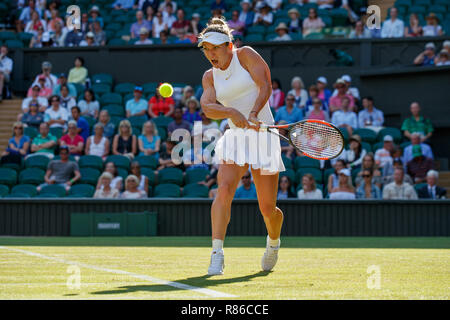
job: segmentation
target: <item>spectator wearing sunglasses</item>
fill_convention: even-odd
[[[256,199],[257,197],[256,190],[255,186],[252,181],[250,172],[248,170],[243,176],[241,179],[242,183],[242,184],[236,191],[234,198],[237,199]]]
[[[378,186],[376,185],[372,182],[373,174],[371,170],[369,169],[363,169],[363,171],[362,176],[363,180],[359,186],[356,191],[356,198],[359,199],[381,199],[381,192]]]
[[[30,138],[24,134],[24,128],[23,123],[19,122],[15,122],[13,126],[13,137],[9,139],[8,146],[6,150],[2,155],[1,162],[2,164],[7,163],[14,163],[20,165],[24,156],[27,155],[30,143]]]

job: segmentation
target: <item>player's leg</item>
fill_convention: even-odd
[[[262,270],[269,271],[274,267],[278,258],[278,252],[280,245],[280,237],[283,220],[283,213],[276,205],[278,186],[278,178],[279,174],[271,175],[262,175],[260,170],[252,170],[253,180],[254,180],[258,198],[259,207],[264,219],[268,233],[266,245],[266,250],[262,259]]]
[[[212,239],[213,248],[211,256],[211,261],[208,270],[208,275],[214,275],[223,274],[224,261],[223,244],[227,228],[231,215],[231,204],[238,184],[243,174],[248,170],[248,166],[239,166],[235,164],[221,164],[217,175],[218,185],[217,194],[213,202],[211,209]]]

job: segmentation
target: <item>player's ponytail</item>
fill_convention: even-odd
[[[228,25],[224,17],[220,17],[214,17],[210,19],[203,31],[199,34],[199,39],[203,38],[204,34],[208,32],[217,32],[225,34],[229,37],[232,42],[234,38],[232,34],[233,30]]]

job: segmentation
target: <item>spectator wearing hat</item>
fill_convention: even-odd
[[[329,99],[329,105],[330,113],[332,113],[338,110],[342,109],[343,100],[344,98],[348,98],[349,102],[349,108],[351,111],[355,111],[355,101],[354,97],[350,94],[346,93],[348,92],[348,88],[346,83],[343,79],[339,78],[336,82],[334,86],[337,90],[337,94]]]
[[[382,194],[383,195],[383,199],[388,200],[414,200],[418,199],[417,194],[413,187],[408,183],[404,182],[404,177],[405,173],[402,167],[398,167],[394,169],[393,179],[394,181],[384,186]]]
[[[61,95],[61,87],[62,85],[66,85],[69,91],[69,96],[76,98],[77,98],[77,91],[75,85],[71,84],[73,83],[68,83],[66,74],[64,73],[59,74],[58,83],[53,89],[52,94],[57,95]]]
[[[13,67],[13,60],[7,56],[8,54],[8,48],[5,44],[0,47],[0,102],[2,101],[3,97],[3,91],[4,85],[5,83],[9,83],[10,79],[10,77]]]
[[[413,159],[409,161],[406,165],[407,173],[412,177],[415,184],[424,182],[426,179],[426,174],[429,170],[433,169],[433,160],[430,158],[424,156],[420,145],[414,145],[412,148]]]
[[[450,64],[450,60],[449,58],[450,54],[447,50],[443,49],[442,49],[438,55],[435,60],[435,65],[438,66],[449,66]]]
[[[29,149],[30,143],[30,138],[24,134],[24,126],[22,122],[15,122],[13,125],[13,137],[9,139],[7,148],[2,154],[1,160],[1,164],[9,163],[13,163],[21,165],[22,160],[27,154]]]
[[[172,97],[165,98],[160,95],[159,90],[159,86],[156,90],[155,96],[154,96],[149,100],[148,105],[148,113],[151,118],[153,118],[159,116],[159,115],[170,116],[174,113],[174,109],[175,103]]]
[[[286,102],[285,106],[281,107],[276,111],[275,118],[275,122],[278,123],[281,121],[285,121],[288,123],[292,123],[297,122],[303,120],[303,110],[295,106],[295,96],[289,92],[286,97]]]
[[[404,33],[404,23],[402,20],[398,19],[398,10],[396,7],[392,7],[391,9],[390,7],[390,18],[385,20],[382,25],[381,33],[381,37],[384,38],[398,38],[403,37]]]
[[[350,170],[346,168],[340,170],[338,174],[339,176],[339,180],[338,186],[332,189],[329,195],[329,198],[333,200],[354,200],[356,197],[355,192],[355,188],[353,187]]]
[[[414,60],[414,64],[420,66],[430,66],[434,65],[435,59],[436,58],[435,51],[435,47],[434,43],[430,42],[425,45],[425,50],[417,56]]]
[[[242,36],[244,35],[245,27],[246,27],[244,22],[240,20],[239,19],[239,11],[237,10],[233,10],[232,13],[231,18],[232,19],[227,21],[228,26],[233,30],[232,32],[233,36]]]
[[[240,12],[239,16],[239,20],[245,24],[246,28],[250,27],[253,23],[255,14],[251,9],[252,5],[251,1],[247,0],[240,1],[240,5],[242,9]]]
[[[147,28],[143,27],[139,30],[139,40],[134,43],[136,45],[148,45],[153,44],[153,42],[152,40],[148,38],[149,34],[149,30]]]
[[[352,80],[350,76],[348,75],[342,75],[341,78],[345,82],[347,89],[347,94],[349,94],[354,97],[355,101],[356,102],[360,100],[360,95],[359,90],[357,87],[353,87],[351,86],[352,82]],[[338,94],[338,90],[336,88],[333,92],[332,96],[336,96]]]
[[[32,153],[27,156],[27,158],[36,155],[44,155],[53,160],[55,148],[57,144],[57,138],[49,133],[49,126],[46,122],[42,122],[39,126],[39,134],[32,140],[31,149],[30,147]]]
[[[382,169],[393,164],[393,159],[391,155],[394,149],[394,141],[392,137],[393,136],[387,135],[383,137],[383,148],[378,149],[375,153],[374,159],[377,166]]]
[[[443,35],[443,31],[441,25],[439,25],[439,19],[436,15],[435,13],[430,13],[426,18],[426,24],[423,28],[423,36],[430,36],[434,37],[437,36],[441,36]]]
[[[81,111],[79,107],[78,106],[74,106],[70,108],[71,113],[71,117],[69,117],[69,120],[75,120],[77,124],[77,132],[84,140],[85,141],[87,140],[90,134],[90,126],[88,122],[81,115]]]
[[[416,13],[412,13],[409,17],[409,25],[405,27],[404,37],[418,37],[423,35],[423,30],[420,24],[418,17]]]
[[[100,46],[104,46],[106,43],[106,34],[103,30],[101,26],[99,21],[94,21],[92,24],[92,31],[94,35],[94,39],[95,45]]]
[[[295,106],[301,108],[302,110],[305,106],[308,99],[308,94],[306,90],[305,91],[305,86],[303,81],[300,76],[296,76],[292,78],[291,83],[291,90],[287,93],[293,95],[295,99]]]
[[[89,17],[88,22],[89,22],[91,26],[97,21],[102,29],[104,26],[104,21],[100,14],[100,11],[98,6],[94,5],[95,6],[92,6],[88,13]]]
[[[255,25],[261,25],[268,26],[272,24],[273,22],[273,16],[272,9],[266,2],[262,1],[257,3],[256,8],[257,13],[255,15],[253,23]]]
[[[84,85],[86,81],[88,74],[88,70],[84,66],[84,59],[81,57],[76,57],[74,61],[74,67],[70,69],[68,77],[68,82],[71,83],[76,83]]]
[[[420,145],[422,152],[423,155],[427,158],[435,159],[434,158],[432,150],[429,145],[426,144],[421,142],[421,134],[416,132],[411,134],[411,145],[408,146],[404,148],[402,160],[405,165],[410,161],[413,159],[413,152],[412,150],[415,145]]]
[[[366,128],[371,129],[377,132],[382,129],[384,122],[384,115],[382,111],[374,107],[374,100],[372,96],[367,96],[362,99],[362,105],[365,108],[358,113],[358,128]]]
[[[437,185],[439,176],[438,172],[434,170],[431,170],[427,172],[426,179],[426,185],[422,187],[418,190],[418,197],[422,199],[445,199],[446,197],[446,193],[447,193],[446,189],[441,187]]]
[[[347,130],[350,137],[353,132],[353,130],[358,128],[357,116],[355,112],[351,111],[349,106],[350,102],[349,97],[343,97],[341,109],[335,111],[332,115],[331,122],[339,128],[343,128]]]
[[[193,125],[195,121],[202,121],[201,117],[199,113],[200,105],[199,101],[193,96],[186,100],[187,109],[183,115],[183,120],[187,121]]]
[[[404,133],[405,137],[411,140],[411,134],[416,132],[421,135],[421,142],[425,142],[430,139],[433,133],[434,129],[431,123],[430,119],[424,117],[420,115],[420,106],[418,102],[413,102],[410,107],[410,111],[412,116],[404,120],[401,129]]]
[[[127,101],[126,106],[126,115],[127,117],[136,116],[146,116],[147,110],[147,103],[142,97],[143,92],[143,88],[139,86],[136,86],[133,93],[134,97],[134,98]]]
[[[78,134],[78,130],[77,123],[75,120],[70,120],[68,123],[68,133],[62,136],[60,140],[60,147],[65,146],[69,147],[69,151],[70,155],[77,156],[81,156],[84,149],[84,141],[85,141],[82,136]]]
[[[80,108],[82,117],[83,116],[89,116],[93,118],[97,119],[98,117],[100,106],[99,102],[96,99],[95,94],[92,89],[87,89],[84,91],[84,95],[83,97],[78,103],[78,107]]]
[[[31,87],[32,87],[37,84],[38,86],[39,84],[39,79],[42,75],[45,79],[45,87],[47,87],[53,89],[57,84],[57,77],[51,73],[52,68],[52,64],[48,61],[44,61],[42,64],[42,73],[37,75]]]
[[[88,46],[89,47],[93,46],[97,46],[96,42],[95,41],[95,36],[93,32],[90,31],[86,33],[85,39],[81,41],[79,45],[80,47],[84,47]]]
[[[284,22],[280,22],[276,28],[275,31],[279,35],[270,41],[291,41],[292,39],[290,35],[288,34],[289,30],[289,29],[285,23]]]
[[[52,95],[49,100],[51,106],[45,110],[44,117],[44,121],[48,123],[50,128],[61,128],[65,129],[69,116],[67,109],[60,107],[60,98],[56,95]]]
[[[144,13],[141,9],[136,12],[136,22],[133,23],[130,28],[130,32],[131,38],[137,38],[139,37],[141,28],[146,28],[147,30],[151,30],[151,23],[147,20],[144,19]]]
[[[355,27],[349,34],[349,39],[367,39],[372,37],[372,35],[369,29],[367,29],[362,21],[358,21],[355,23]]]
[[[37,129],[38,129],[40,124],[44,121],[44,115],[43,113],[39,111],[39,104],[35,101],[31,101],[31,102],[28,107],[28,112],[24,113],[22,117],[21,118],[21,122],[25,124],[29,127],[33,127]]]
[[[289,21],[287,25],[289,29],[289,33],[302,33],[302,22],[300,18],[301,16],[300,12],[295,8],[291,8],[288,12]]]
[[[26,98],[22,101],[22,111],[23,113],[27,113],[29,111],[29,107],[31,103],[37,103],[39,112],[45,112],[48,106],[48,99],[39,95],[40,91],[41,90],[39,85],[34,85],[31,89],[31,95]],[[18,121],[19,120],[20,120],[22,115],[19,115]]]
[[[174,36],[179,36],[187,33],[190,25],[190,21],[185,18],[185,12],[183,9],[179,8],[176,12],[176,21],[173,22],[170,30],[170,34]]]
[[[327,104],[329,111],[329,99],[331,96],[332,95],[330,90],[326,88],[327,84],[327,79],[323,76],[321,76],[317,78],[316,82],[316,86],[318,90],[318,97]]]
[[[325,24],[322,19],[318,16],[317,11],[315,8],[309,8],[308,12],[308,16],[307,18],[303,20],[302,30],[303,34],[303,36],[305,36],[311,33],[320,32],[325,26]]]

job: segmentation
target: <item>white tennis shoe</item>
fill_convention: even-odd
[[[269,243],[269,237],[267,237],[267,241],[266,248],[265,252],[262,258],[261,265],[263,270],[265,271],[269,271],[273,269],[277,262],[278,258],[278,253],[280,246],[280,241],[278,242],[278,246],[274,247],[270,246]]]
[[[210,265],[208,269],[208,275],[221,275],[223,274],[223,270],[225,266],[224,263],[224,255],[223,250],[219,250],[221,251],[212,252],[211,256]]]

